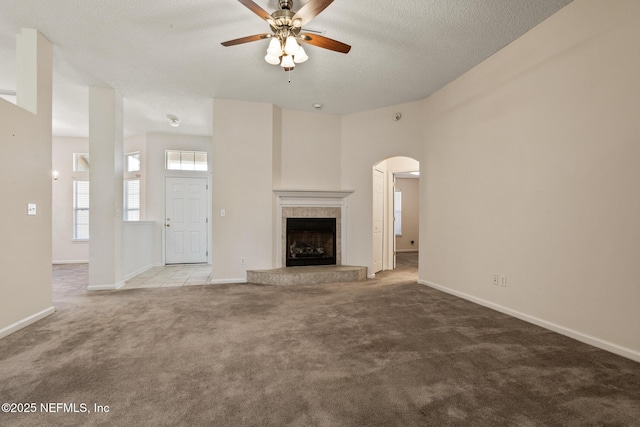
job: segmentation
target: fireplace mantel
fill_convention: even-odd
[[[274,194],[283,199],[344,199],[354,192],[354,190],[274,190]]]
[[[338,234],[339,244],[338,253],[339,265],[346,265],[347,210],[347,197],[355,191],[351,190],[285,190],[279,189],[273,191],[277,198],[276,224],[277,246],[277,267],[282,267],[284,264],[283,260],[284,254],[283,250],[285,237],[283,222],[283,218],[287,218],[283,214],[283,210],[292,211],[304,211],[303,214],[308,214],[310,208],[312,212],[318,211],[320,213],[319,217],[324,217],[327,210],[322,208],[329,208],[329,211],[335,211],[340,225]]]

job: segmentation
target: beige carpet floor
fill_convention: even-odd
[[[56,314],[0,340],[0,403],[37,404],[33,413],[0,413],[0,426],[192,426],[640,426],[640,368],[639,364],[416,283],[416,255],[403,255],[398,271],[380,273],[376,279],[358,283],[281,287],[242,284],[139,289],[86,293],[87,275],[82,266],[58,266],[54,267]]]

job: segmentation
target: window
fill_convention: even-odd
[[[73,240],[89,240],[89,181],[74,180],[73,185]]]
[[[73,171],[80,172],[88,172],[90,167],[89,158],[89,153],[73,153]]]
[[[394,228],[396,236],[402,236],[402,192],[397,189],[394,192]]]
[[[123,217],[124,221],[140,221],[140,180],[138,179],[124,180],[124,202]]]
[[[165,153],[165,165],[167,170],[198,171],[207,171],[208,167],[207,152],[189,151],[166,150]]]
[[[140,171],[140,153],[138,152],[134,152],[136,153],[132,153],[126,154],[125,159],[125,163],[126,171],[129,172],[135,172]]]
[[[141,157],[140,152],[133,152],[125,154],[124,163],[123,200],[123,221],[140,221],[142,216],[141,209],[141,192],[142,188],[141,179]]]

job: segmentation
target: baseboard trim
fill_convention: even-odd
[[[146,266],[141,268],[136,271],[125,276],[123,279],[125,282],[130,279],[131,279],[136,276],[145,272],[154,267],[154,265],[153,264],[149,264]]]
[[[207,283],[210,284],[238,284],[247,283],[247,279],[245,278],[238,278],[234,279],[212,279]]]
[[[5,337],[34,323],[56,312],[56,308],[52,306],[48,308],[10,325],[4,328],[0,329],[0,339]]]
[[[87,288],[88,291],[99,291],[112,290],[116,290],[121,288],[125,285],[125,281],[123,280],[115,284],[95,285],[88,285]]]
[[[53,259],[52,264],[55,265],[74,264],[88,264],[89,262],[89,260],[54,260]]]
[[[418,283],[472,302],[525,321],[569,337],[593,346],[627,358],[640,363],[640,352],[627,348],[557,324],[496,304],[474,296],[455,290],[424,280],[418,280]]]

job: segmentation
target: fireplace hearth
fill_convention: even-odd
[[[336,218],[286,218],[286,266],[336,265]]]

